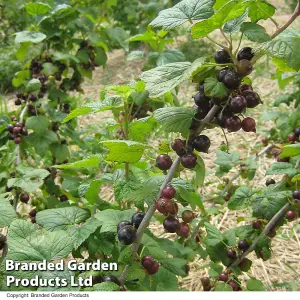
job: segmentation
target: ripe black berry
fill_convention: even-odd
[[[184,212],[183,210],[182,216],[182,220],[187,223],[188,223],[192,222],[195,217],[194,213],[190,210],[185,210]]]
[[[136,229],[132,226],[128,225],[126,226],[125,226],[118,231],[118,238],[121,243],[125,245],[129,245],[133,243],[136,237]]]
[[[235,259],[237,256],[236,251],[232,249],[229,249],[227,252],[227,254],[228,258]]]
[[[28,203],[28,202],[30,198],[30,196],[28,194],[24,193],[25,194],[21,194],[20,199],[20,201],[24,203]]]
[[[17,135],[21,134],[22,128],[20,127],[14,127],[13,130],[13,134],[16,135]]]
[[[182,223],[180,223],[178,228],[176,232],[177,235],[181,237],[187,238],[188,237],[190,232],[190,228],[188,224],[184,222]]]
[[[208,277],[204,277],[200,279],[203,287],[204,292],[205,291],[209,291],[211,290],[211,286],[210,279]]]
[[[37,97],[36,95],[32,94],[31,94],[29,98],[30,101],[35,102],[36,102],[38,98]]]
[[[139,212],[135,213],[132,217],[132,220],[131,221],[134,227],[137,229],[140,225],[142,221],[145,216],[145,213],[143,212]]]
[[[211,98],[206,97],[204,92],[200,91],[202,92],[198,92],[194,97],[193,96],[195,104],[198,106],[202,107],[203,105],[206,106],[207,106],[210,99]]]
[[[269,179],[266,180],[266,186],[268,186],[272,184],[275,184],[276,183],[274,179],[269,178]]]
[[[248,117],[244,119],[243,119],[242,123],[241,126],[242,124],[242,129],[246,132],[256,132],[256,123],[254,119],[249,117]]]
[[[225,124],[225,120],[229,117],[233,116],[233,114],[229,112],[225,111],[227,112],[223,111],[225,112],[221,112],[217,115],[216,120],[217,123],[220,127],[225,128],[226,128]]]
[[[107,275],[109,276],[104,276],[103,279],[102,283],[103,282],[112,282],[118,285],[120,285],[120,282],[118,278],[112,275]]]
[[[269,236],[267,237],[274,238],[275,237],[277,233],[276,234],[276,229],[274,228],[272,228],[267,235]]]
[[[224,273],[222,273],[218,275],[218,280],[220,281],[227,282],[229,278],[228,279],[228,274]]]
[[[186,153],[185,148],[185,142],[183,140],[179,139],[175,139],[175,140],[172,144],[171,146],[174,151],[175,151],[178,156],[181,156],[185,154]]]
[[[33,218],[34,217],[35,217],[37,213],[36,209],[34,209],[29,212],[29,216]]]
[[[103,281],[103,277],[99,275],[95,276],[93,276],[92,279],[92,284],[94,285],[100,283],[104,282]]]
[[[290,221],[292,221],[296,219],[296,212],[291,210],[289,211],[287,211],[286,216],[286,218]]]
[[[181,162],[182,166],[189,169],[193,169],[197,164],[197,157],[196,155],[192,153],[190,153],[183,155],[181,158]]]
[[[2,250],[3,249],[5,245],[7,240],[6,236],[5,236],[1,234],[0,235],[0,250]]]
[[[153,275],[158,272],[159,268],[159,265],[157,261],[151,256],[144,256],[141,262],[142,265],[146,270],[149,275]]]
[[[292,195],[294,199],[296,199],[300,200],[300,190],[295,190],[297,191],[294,191]]]
[[[243,76],[247,76],[247,75],[251,74],[251,73],[253,70],[253,66],[251,62],[248,60],[244,59],[240,61],[239,61],[237,65],[237,72]]]
[[[169,185],[165,187],[162,192],[162,196],[170,199],[174,198],[176,194],[176,191],[174,187],[170,185]]]
[[[252,222],[252,228],[255,229],[261,229],[262,225],[261,221],[257,220],[256,220]]]
[[[235,281],[231,280],[230,281],[229,280],[227,284],[229,284],[232,288],[233,291],[238,291],[239,290],[239,286],[238,285]]]
[[[246,240],[242,240],[238,242],[238,248],[243,251],[246,251],[249,247],[249,245],[247,241]]]
[[[38,76],[39,81],[43,84],[44,83],[47,81],[47,77],[45,75],[42,75]]]
[[[251,61],[254,56],[253,49],[250,47],[244,47],[246,48],[242,48],[238,53],[237,57],[238,61],[245,60],[243,59],[250,61]]]
[[[294,132],[297,137],[300,137],[300,127],[296,127],[298,128],[295,128]]]
[[[211,144],[210,140],[207,136],[203,135],[202,135],[195,137],[192,141],[192,145],[197,151],[201,152],[208,153],[208,150]]]
[[[133,224],[129,221],[122,221],[118,223],[117,228],[117,232],[124,227],[130,225],[131,225]]]
[[[229,70],[225,75],[223,81],[223,82],[228,89],[235,89],[239,87],[241,83],[242,79],[242,77],[234,70]]]
[[[170,166],[171,168],[173,162],[172,161],[172,160],[169,155],[165,154],[163,154],[159,155],[156,159],[156,166],[161,170],[166,170],[170,169]]]
[[[231,110],[235,113],[241,113],[245,110],[247,106],[247,102],[245,98],[242,96],[238,95],[238,96],[232,98],[230,102],[230,106]]]
[[[23,104],[22,103],[21,99],[16,99],[15,101],[15,105],[19,106],[19,105]]]
[[[250,90],[248,90],[243,92],[243,96],[244,96],[247,102],[247,107],[249,108],[253,108],[260,104],[261,102],[261,100],[258,94]]]
[[[22,128],[21,133],[23,136],[28,136],[28,131],[26,129]]]
[[[240,93],[242,93],[248,90],[251,90],[252,92],[253,89],[251,85],[247,84],[243,84],[241,85],[240,85],[239,89]]]
[[[171,216],[168,217],[164,220],[163,225],[166,231],[171,233],[175,233],[178,230],[179,226],[179,221],[173,217]]]
[[[294,134],[290,134],[287,138],[287,141],[288,143],[293,142],[297,140],[297,137],[295,133],[292,133]]]
[[[8,132],[13,133],[14,126],[12,125],[8,125],[7,128]]]
[[[222,64],[231,63],[232,61],[232,60],[228,52],[224,49],[221,49],[216,52],[215,52],[213,56],[214,56],[215,62],[218,64]]]
[[[231,68],[226,67],[222,69],[218,72],[217,76],[217,80],[220,82],[224,82],[224,79],[226,75],[229,71],[233,71],[233,69]]]
[[[225,126],[229,132],[236,132],[240,130],[241,128],[242,127],[240,118],[236,116],[232,116],[225,119]]]

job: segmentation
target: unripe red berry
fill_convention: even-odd
[[[170,185],[169,185],[165,187],[162,192],[162,196],[170,199],[174,198],[176,194],[176,191],[174,187]]]

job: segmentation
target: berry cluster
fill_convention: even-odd
[[[16,145],[21,144],[22,142],[22,136],[26,136],[28,135],[28,131],[24,128],[24,125],[25,124],[16,122],[16,123],[8,125],[7,127],[8,135],[8,140],[13,140]],[[12,116],[11,120],[15,120],[14,116],[13,118]]]
[[[117,229],[118,238],[121,243],[125,245],[129,245],[133,243],[135,241],[136,237],[136,231],[140,225],[145,215],[145,213],[141,212],[136,212],[132,217],[132,218],[131,222],[126,220],[124,221],[119,222]]]

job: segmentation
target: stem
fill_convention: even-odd
[[[124,134],[125,140],[128,140],[129,130],[129,114],[128,107],[127,103],[125,103],[124,108],[125,112],[124,119]],[[127,180],[129,177],[129,163],[127,162],[125,162],[125,176]]]
[[[237,48],[234,54],[234,56],[237,56],[237,54],[240,48],[242,41],[244,33],[242,33],[240,37],[239,43]]]
[[[220,31],[223,36],[228,43],[230,47],[231,46],[231,42],[227,37],[222,29],[220,29]]]
[[[208,36],[205,37],[208,39],[208,40],[222,48],[227,49],[227,47],[217,42]]]
[[[274,227],[276,223],[286,212],[289,209],[290,203],[286,203],[273,217],[266,226],[260,235],[254,241],[247,250],[247,251],[244,252],[242,256],[234,261],[228,268],[228,271],[231,267],[239,265],[248,254],[254,250],[258,243],[258,242],[261,238],[262,237],[268,234],[273,227],[274,229]]]

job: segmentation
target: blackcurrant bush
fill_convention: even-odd
[[[223,273],[222,273],[218,275],[218,280],[220,281],[227,282],[229,278],[228,275],[229,274]]]
[[[240,75],[245,76],[250,75],[253,70],[253,66],[251,62],[248,60],[244,59],[240,61],[239,61],[237,65],[237,71]]]
[[[247,102],[245,98],[242,96],[238,95],[238,96],[232,98],[230,102],[230,106],[231,110],[235,113],[241,113],[245,110],[247,106]]]
[[[194,213],[190,210],[186,210],[182,212],[182,220],[187,223],[188,223],[192,222],[195,217]]]
[[[129,245],[133,243],[136,237],[136,229],[132,226],[128,225],[126,226],[125,226],[118,231],[118,238],[121,243],[125,245]]]
[[[117,232],[124,227],[130,225],[131,225],[133,224],[129,221],[125,221],[127,220],[123,221],[122,221],[118,223],[117,228]]]
[[[229,70],[224,77],[223,82],[225,86],[229,89],[236,89],[240,86],[242,79],[242,78],[236,71],[232,70]]]
[[[175,140],[172,144],[171,146],[174,151],[175,151],[178,156],[181,156],[185,154],[186,153],[185,148],[185,142],[183,140],[179,139],[175,139]]]
[[[297,190],[293,192],[292,195],[294,199],[296,199],[300,200],[300,190]]]
[[[247,118],[243,119],[242,123],[241,126],[242,124],[242,129],[246,132],[256,132],[256,123],[254,119],[249,117],[245,117]]]
[[[170,169],[170,166],[171,168],[173,162],[172,161],[172,160],[169,155],[165,154],[163,154],[159,155],[156,159],[156,166],[161,170],[166,170]]]
[[[289,210],[291,211],[287,211],[286,216],[287,220],[292,221],[296,219],[296,215],[297,216],[295,211]]]
[[[228,249],[227,253],[227,257],[233,259],[235,259],[237,256],[237,254],[235,250],[233,249]]]
[[[244,96],[247,102],[247,107],[249,108],[253,108],[257,106],[261,103],[261,100],[258,94],[250,90],[246,90],[248,91],[244,91],[242,95]]]
[[[159,263],[151,256],[144,256],[142,259],[141,263],[142,265],[146,270],[149,275],[153,275],[157,273],[159,269]]]
[[[298,128],[295,128],[294,132],[297,137],[300,137],[300,127],[296,127]]]
[[[268,186],[272,184],[275,184],[276,183],[274,179],[269,178],[269,179],[266,180],[266,186]]]
[[[109,276],[104,276],[103,279],[102,283],[103,282],[112,282],[120,286],[120,282],[118,278],[112,275],[107,275]]]
[[[145,216],[145,213],[143,212],[139,212],[135,213],[132,217],[132,220],[131,221],[134,227],[137,229],[140,225],[142,221]]]
[[[250,47],[244,47],[246,48],[242,48],[238,53],[237,57],[238,61],[245,60],[251,61],[254,56],[253,49]]]
[[[232,60],[228,52],[224,49],[221,49],[216,52],[215,52],[213,56],[214,56],[215,62],[218,64],[224,64],[231,63],[232,61]]]
[[[28,203],[28,202],[30,198],[30,196],[26,193],[24,193],[20,195],[20,201],[24,203]]]
[[[180,223],[178,228],[176,232],[177,235],[181,237],[186,238],[188,237],[190,232],[190,228],[188,224],[184,222],[182,223]]]
[[[192,140],[192,144],[195,149],[200,152],[208,153],[208,150],[211,144],[210,140],[207,136],[203,135],[201,135],[196,137]]]
[[[169,185],[165,187],[162,191],[162,196],[170,199],[174,198],[176,194],[176,190],[175,189],[172,185]]]
[[[249,245],[247,241],[245,240],[240,240],[238,243],[238,248],[243,251],[246,251],[249,247]]]
[[[197,164],[197,157],[196,155],[192,153],[190,153],[183,155],[181,158],[181,163],[183,167],[189,169],[193,169]]]
[[[179,226],[179,221],[175,218],[171,216],[167,217],[163,222],[163,226],[167,232],[174,233],[178,230]]]
[[[261,221],[257,220],[256,220],[252,222],[252,228],[255,229],[261,229],[262,228],[262,224]]]
[[[232,116],[225,119],[225,125],[226,129],[230,132],[236,132],[240,130],[241,128],[242,127],[240,118],[236,116]]]

